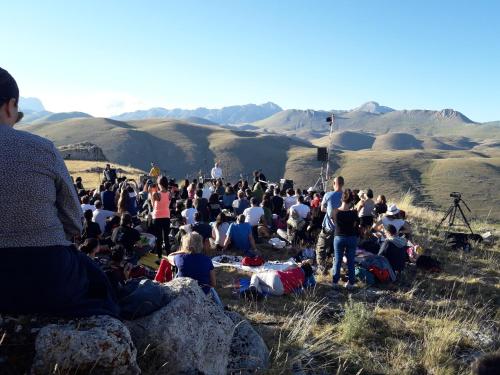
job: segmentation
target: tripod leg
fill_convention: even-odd
[[[434,231],[434,235],[436,234],[443,223],[447,219],[449,215],[451,215],[453,208],[453,206],[451,206],[447,211],[446,213],[440,222],[436,227]]]
[[[464,222],[467,226],[471,233],[472,234],[474,235],[474,233],[461,207],[460,206],[459,204],[458,207],[458,208],[460,212]]]
[[[449,227],[451,228],[454,224],[455,219],[457,210],[457,206],[453,206],[452,213],[451,217],[450,215]]]

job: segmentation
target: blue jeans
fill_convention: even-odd
[[[333,283],[335,284],[339,282],[340,276],[340,271],[342,263],[342,258],[345,254],[347,259],[348,273],[348,279],[350,284],[355,284],[355,263],[354,263],[358,236],[335,236],[333,241],[334,245],[334,253],[333,276]]]

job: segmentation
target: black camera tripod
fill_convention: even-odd
[[[455,222],[457,211],[459,212],[461,216],[463,221],[466,225],[470,231],[473,236],[474,233],[471,227],[467,218],[464,213],[460,204],[461,202],[466,207],[469,212],[472,212],[468,206],[465,201],[461,197],[461,193],[450,193],[450,197],[454,197],[453,204],[449,208],[444,216],[440,222],[435,229],[434,234],[436,234],[443,223],[448,219],[448,228],[446,232],[447,234],[453,226]]]

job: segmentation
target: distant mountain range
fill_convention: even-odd
[[[169,118],[174,119],[186,119],[194,117],[201,118],[219,124],[230,124],[251,123],[268,117],[283,110],[281,107],[271,102],[259,105],[252,104],[224,107],[220,109],[209,109],[202,107],[192,110],[188,110],[178,108],[170,110],[163,108],[154,108],[147,110],[142,110],[120,114],[110,118],[122,121],[139,120],[150,119],[154,118],[163,119]]]
[[[329,133],[330,125],[325,118],[335,113],[334,131],[360,131],[372,134],[380,134],[402,132],[422,136],[451,136],[490,139],[500,138],[500,122],[476,123],[460,112],[452,109],[435,110],[399,110],[371,101],[350,110],[313,110],[283,109],[275,103],[269,102],[260,105],[252,104],[230,106],[217,109],[199,108],[191,110],[178,108],[174,109],[156,108],[125,113],[110,118],[122,122],[155,119],[171,119],[184,120],[192,124],[214,126],[266,133],[278,133],[309,141],[320,139]],[[89,114],[81,112],[53,113],[46,111],[40,100],[36,98],[21,98],[20,105],[25,113],[24,124],[32,124],[61,121],[78,118],[93,118]]]

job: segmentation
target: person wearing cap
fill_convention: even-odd
[[[155,179],[159,177],[161,173],[160,168],[156,166],[154,162],[152,162],[151,165],[151,169],[149,173],[150,176]]]
[[[381,231],[386,231],[389,225],[393,225],[398,233],[402,233],[409,234],[411,233],[411,226],[404,220],[400,218],[400,211],[396,204],[390,204],[384,216],[374,225],[374,229]]]
[[[0,215],[0,314],[30,314],[72,317],[99,315],[119,316],[119,308],[113,298],[113,292],[105,275],[89,257],[77,250],[71,241],[82,231],[82,212],[71,178],[60,153],[49,140],[26,132],[14,129],[14,125],[23,117],[18,108],[19,91],[16,81],[6,70],[0,68],[0,172],[0,204],[2,208]]]

